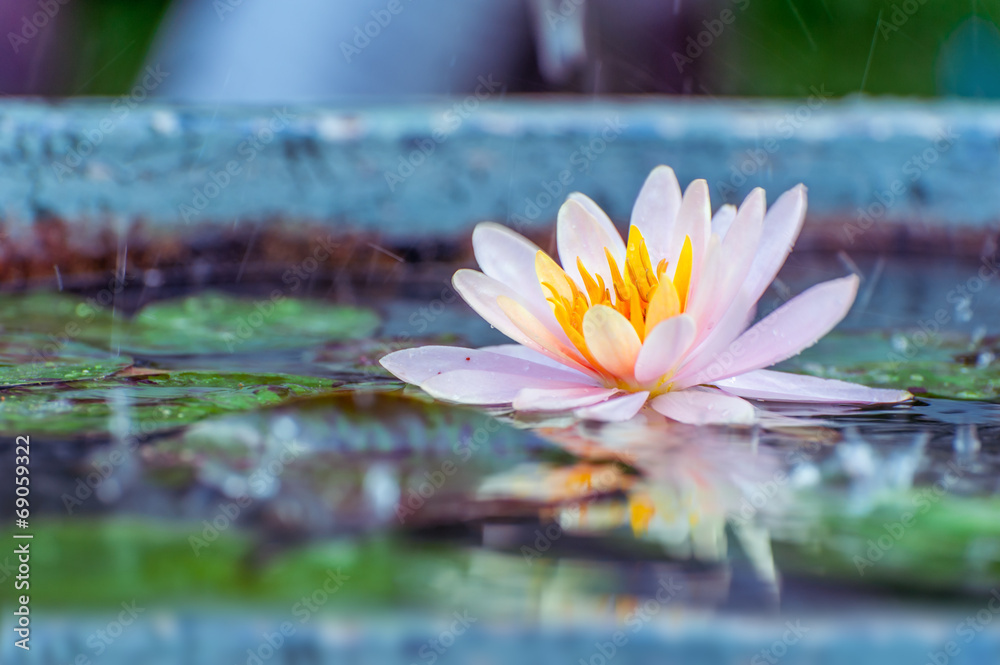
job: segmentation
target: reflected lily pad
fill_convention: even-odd
[[[0,405],[0,431],[8,433],[30,432],[34,435],[83,436],[105,434],[110,430],[112,417],[119,411],[128,418],[130,434],[146,434],[196,422],[210,416],[237,411],[245,411],[278,404],[297,397],[334,391],[331,379],[287,375],[223,374],[204,372],[175,372],[134,376],[115,376],[102,380],[76,382],[59,386],[28,386],[7,390]]]
[[[910,334],[865,333],[861,334],[839,333],[830,334],[813,347],[778,368],[821,377],[851,381],[878,388],[906,389],[917,395],[970,400],[995,400],[1000,398],[1000,376],[995,365],[996,354],[987,347],[979,348],[971,344],[968,337],[950,336],[929,337],[921,331]]]
[[[0,387],[22,386],[77,381],[85,379],[99,379],[115,373],[131,365],[133,360],[127,356],[111,356],[106,352],[79,343],[41,336],[42,335],[7,335],[0,339]]]

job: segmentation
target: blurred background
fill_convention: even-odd
[[[569,92],[588,95],[656,93],[713,96],[803,96],[820,81],[833,96],[857,93],[926,97],[947,96],[990,98],[1000,94],[1000,1],[943,2],[928,0],[476,0],[458,3],[445,0],[354,0],[334,3],[312,0],[257,4],[240,0],[146,0],[7,0],[0,9],[0,27],[10,48],[0,64],[0,90],[3,94],[63,97],[127,93],[146,65],[159,65],[170,77],[155,95],[192,102],[318,102],[360,97],[466,93],[473,91],[482,72],[492,72],[511,93]]]

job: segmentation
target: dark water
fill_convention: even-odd
[[[924,662],[954,637],[966,662],[993,662],[1000,646],[992,609],[967,643],[959,632],[961,618],[987,608],[1000,581],[1000,405],[920,395],[910,404],[862,409],[767,405],[760,424],[751,428],[689,427],[652,417],[633,423],[604,426],[437,405],[379,373],[375,360],[386,350],[427,338],[480,346],[502,340],[463,305],[437,275],[403,285],[312,285],[313,292],[374,306],[385,318],[372,339],[308,348],[233,354],[135,355],[136,365],[151,369],[265,372],[322,377],[342,391],[204,419],[135,437],[111,426],[105,436],[39,435],[32,438],[32,516],[37,529],[34,602],[48,647],[31,662],[71,662],[75,654],[95,655],[87,640],[96,628],[85,614],[114,617],[118,604],[138,596],[158,619],[140,622],[103,662],[150,662],[157,643],[164,662],[251,662],[246,653],[336,569],[349,578],[309,616],[272,662],[338,662],[351,654],[375,662],[434,662],[420,652],[457,611],[475,618],[474,639],[433,653],[437,662],[502,662],[551,649],[557,662],[599,662],[603,641],[623,629],[622,662],[749,662],[763,652],[795,662]],[[844,330],[908,335],[945,310],[942,329],[978,349],[1000,327],[997,285],[988,280],[967,297],[956,291],[977,273],[975,263],[934,264],[912,259],[793,258],[761,309],[780,303],[785,285],[791,292],[855,266],[865,275],[858,303]],[[0,439],[0,478],[12,478],[13,434]],[[123,296],[122,310],[134,310],[165,291],[148,290]],[[127,424],[138,405],[126,395],[111,416]],[[832,366],[865,357],[863,348],[852,358],[819,357]],[[267,291],[246,283],[235,290],[251,298]],[[805,622],[798,636],[789,637],[788,623]]]

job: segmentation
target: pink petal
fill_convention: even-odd
[[[600,217],[595,216],[580,202],[582,195],[571,195],[559,210],[557,220],[557,245],[561,265],[566,272],[576,283],[583,290],[584,284],[577,265],[578,256],[590,275],[600,274],[608,285],[612,284],[605,248],[609,248],[618,265],[622,269],[626,250],[624,242],[616,229],[605,214],[601,213]]]
[[[765,196],[762,188],[755,188],[746,198],[738,210],[732,226],[722,242],[720,251],[725,268],[719,283],[715,301],[716,305],[706,321],[706,328],[702,337],[711,330],[731,304],[743,285],[756,255],[756,250],[760,243],[765,209]]]
[[[735,361],[735,341],[749,326],[756,314],[756,308],[752,307],[747,313],[738,308],[730,308],[702,342],[696,342],[693,349],[689,351],[676,374],[675,379],[688,377],[703,372],[709,367],[714,373],[718,367],[730,367]]]
[[[622,422],[630,419],[637,414],[646,402],[650,393],[646,391],[632,393],[628,393],[591,406],[583,407],[575,410],[574,414],[580,418],[609,422]]]
[[[476,259],[483,273],[509,287],[520,296],[522,304],[551,331],[568,344],[568,339],[557,321],[535,274],[535,262],[539,247],[519,234],[506,227],[490,222],[477,224],[473,234],[472,241]]]
[[[668,257],[675,269],[684,238],[690,235],[692,246],[692,284],[696,281],[703,261],[710,233],[711,216],[710,197],[707,182],[702,179],[691,182],[684,194],[677,216],[675,246],[671,248],[673,253]]]
[[[419,385],[436,375],[458,370],[474,370],[529,375],[550,380],[576,382],[592,385],[598,385],[590,377],[564,366],[545,365],[525,359],[515,359],[510,356],[485,350],[446,346],[424,346],[390,353],[380,360],[380,364],[394,375],[407,383]]]
[[[731,344],[753,318],[756,304],[784,262],[801,228],[806,206],[805,188],[800,185],[782,195],[773,207],[763,217],[764,191],[757,188],[750,193],[740,207],[733,228],[724,241],[723,255],[732,259],[727,268],[730,273],[719,286],[717,307],[700,324],[698,345],[690,357],[697,358],[718,353]],[[712,363],[695,361],[703,367]]]
[[[592,405],[605,400],[619,392],[617,388],[584,387],[554,390],[527,388],[520,391],[513,400],[513,407],[518,410],[531,411],[555,411],[568,410]]]
[[[670,167],[660,165],[656,167],[647,178],[637,198],[631,214],[631,225],[636,226],[643,235],[654,266],[663,258],[671,260],[680,247],[675,236],[676,219],[682,198],[681,190],[674,172]]]
[[[769,366],[793,356],[815,343],[845,317],[854,300],[859,281],[856,274],[814,286],[784,304],[741,335],[730,347],[735,348],[733,361],[725,366],[711,367],[695,375],[686,367],[679,372],[676,378],[679,387],[712,382]]]
[[[586,387],[575,381],[554,380],[543,376],[528,374],[514,374],[496,371],[456,370],[436,375],[422,382],[420,387],[435,398],[467,404],[487,405],[511,403],[521,391],[527,388],[558,390]]]
[[[877,389],[849,382],[767,370],[755,370],[731,378],[715,382],[716,386],[728,393],[746,398],[764,400],[799,402],[828,402],[850,404],[885,404],[901,402],[913,397],[908,391]]]
[[[573,369],[562,362],[529,348],[519,344],[505,344],[481,347],[480,351],[490,352],[528,361],[580,375],[582,377],[591,375]]]
[[[667,417],[680,422],[693,425],[724,424],[753,424],[756,419],[756,411],[750,403],[738,397],[727,395],[719,391],[696,388],[692,388],[680,391],[673,391],[659,396],[650,401],[650,407]]]
[[[756,294],[751,300],[755,303],[771,283],[784,263],[794,244],[801,230],[805,215],[807,203],[806,188],[801,184],[784,193],[767,211],[763,223],[763,230],[754,260],[748,273],[745,290],[751,295]]]
[[[724,239],[736,217],[737,211],[737,207],[730,204],[725,204],[718,209],[711,221],[711,233],[719,236],[720,239]]]
[[[693,318],[685,314],[681,314],[662,321],[647,334],[637,358],[635,366],[635,378],[640,383],[649,383],[655,381],[674,369],[690,347],[696,335],[696,325]]]
[[[583,317],[582,330],[587,347],[595,360],[605,369],[616,377],[624,379],[632,378],[635,365],[642,343],[632,324],[618,311],[606,305],[596,305],[589,308]]]
[[[554,334],[522,305],[523,313],[517,321],[511,319],[498,302],[499,297],[503,296],[519,303],[519,296],[508,286],[477,271],[463,269],[456,272],[452,281],[455,288],[467,303],[484,319],[506,336],[519,343],[571,367],[586,372],[591,372],[575,350],[569,348],[568,344]]]

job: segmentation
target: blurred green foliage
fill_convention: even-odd
[[[710,93],[755,96],[803,96],[822,86],[834,95],[859,93],[930,96],[935,95],[1000,96],[1000,81],[996,75],[1000,62],[1000,0],[976,0],[956,3],[949,0],[722,0],[713,7],[698,11],[710,22],[728,7],[736,17],[704,51],[697,64]],[[688,35],[707,27],[699,20],[691,24]]]
[[[170,0],[80,0],[73,17],[76,23],[68,36],[70,45],[62,51],[60,69],[68,75],[66,95],[121,95],[130,89],[144,64],[144,60]]]

